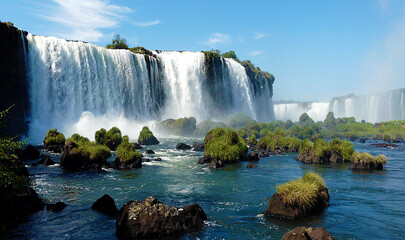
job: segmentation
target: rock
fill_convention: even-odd
[[[337,152],[333,152],[330,157],[329,160],[331,162],[343,162],[343,158],[341,154]]]
[[[298,227],[284,234],[281,240],[333,240],[334,238],[322,227],[312,228],[311,226],[310,228],[304,227]]]
[[[301,162],[308,163],[321,163],[340,162],[344,162],[341,154],[335,151],[331,152],[333,153],[326,154],[321,157],[318,156],[313,154],[314,153],[310,152],[306,154],[301,154],[296,157],[296,160]]]
[[[68,205],[62,202],[58,202],[55,204],[47,204],[46,207],[47,211],[57,212],[62,210]]]
[[[100,172],[102,169],[102,167],[107,165],[107,162],[105,158],[96,158],[91,160],[89,155],[84,152],[78,150],[76,143],[72,141],[68,141],[64,147],[61,156],[60,163],[60,167],[65,170],[74,171],[84,170],[88,170]]]
[[[210,163],[211,161],[211,157],[207,155],[205,155],[199,159],[197,163],[200,164]]]
[[[107,194],[105,194],[94,203],[91,208],[103,214],[108,215],[114,217],[117,215],[117,210],[114,199],[113,199]]]
[[[56,163],[48,156],[44,157],[43,159],[38,162],[38,164],[46,166],[53,165]]]
[[[375,144],[371,144],[371,146],[376,147],[384,148],[389,147],[397,147],[399,146],[395,144],[379,143],[373,143]]]
[[[178,150],[187,150],[191,149],[191,146],[184,143],[178,143],[175,148]]]
[[[255,152],[250,152],[248,155],[248,161],[259,161],[259,154]]]
[[[251,162],[245,167],[249,169],[250,168],[257,168],[257,165],[252,162]]]
[[[215,169],[224,167],[224,165],[223,161],[215,159],[212,159],[210,162],[209,167]]]
[[[149,129],[149,128],[145,126],[140,133],[139,137],[138,138],[138,143],[142,145],[158,145],[159,143],[159,141],[157,139]]]
[[[365,143],[366,141],[366,139],[362,138],[358,141],[361,143]]]
[[[155,161],[161,161],[163,160],[159,157],[157,158],[152,159]]]
[[[50,129],[45,137],[43,143],[44,145],[42,150],[57,153],[61,153],[62,150],[65,144],[65,138],[63,134],[58,132],[57,133],[57,129]]]
[[[137,158],[127,161],[123,162],[118,158],[115,159],[112,165],[113,168],[118,169],[135,169],[142,168],[142,157],[138,158]]]
[[[269,202],[265,211],[265,216],[270,217],[274,217],[288,219],[293,220],[309,215],[315,214],[321,212],[325,207],[329,206],[329,201],[330,197],[327,189],[323,190],[317,197],[314,204],[307,210],[303,209],[298,206],[293,206],[284,201],[282,196],[276,193],[272,196]]]
[[[31,164],[31,166],[38,166],[38,164],[34,162],[34,163]]]
[[[349,167],[349,169],[356,170],[383,170],[383,165],[382,163],[378,163],[370,162],[368,163],[352,163]]]
[[[267,157],[269,157],[269,153],[264,152],[266,151],[262,151],[258,153],[258,155],[259,159]]]
[[[143,149],[143,148],[140,144],[136,143],[134,143],[134,148],[140,150],[138,149]]]
[[[116,236],[120,239],[157,238],[162,238],[168,236],[177,236],[184,233],[201,229],[204,227],[204,221],[208,219],[201,207],[197,204],[186,206],[181,208],[171,207],[161,202],[153,197],[149,197],[141,202],[133,200],[125,204],[119,211],[116,220]]]
[[[155,154],[155,152],[153,150],[149,149],[147,149],[145,153],[148,154]]]
[[[204,143],[202,143],[194,142],[193,145],[193,151],[199,151],[203,152],[204,150]]]
[[[34,146],[30,145],[29,145],[22,151],[21,156],[22,160],[34,160],[40,157],[40,153]]]

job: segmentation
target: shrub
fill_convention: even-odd
[[[205,153],[211,157],[224,162],[233,162],[242,159],[248,150],[246,144],[240,136],[233,130],[226,130],[222,128],[218,128],[212,130],[208,132],[204,140],[205,146]]]
[[[107,141],[106,137],[107,131],[103,128],[99,129],[101,130],[96,131],[95,136],[95,142],[98,144],[105,145]]]
[[[306,140],[302,140],[299,147],[299,154],[308,154],[311,149],[312,149],[313,145],[313,143],[308,139],[304,139]]]
[[[301,178],[299,178],[280,185],[277,185],[276,188],[277,193],[282,197],[285,202],[292,206],[297,206],[306,211],[312,208],[316,204],[317,198],[321,192],[325,190],[326,186],[323,178],[319,174],[312,172],[308,172]]]
[[[340,153],[343,159],[344,162],[349,161],[352,159],[352,155],[354,151],[353,146],[353,144],[349,141],[342,140],[337,138],[334,138],[330,143],[331,149],[336,152]]]
[[[72,141],[79,145],[82,144],[90,142],[90,140],[86,137],[84,137],[76,133],[71,136],[71,137],[66,140],[68,141]]]
[[[248,143],[249,146],[255,146],[257,143],[257,139],[255,135],[251,135],[248,139],[247,143]]]
[[[112,43],[106,45],[106,48],[111,49],[127,49],[129,48],[125,38],[121,38],[119,34],[116,34],[112,40]]]
[[[47,133],[47,134],[44,140],[44,144],[47,145],[55,145],[53,144],[60,145],[64,145],[65,143],[65,136],[61,133],[57,132],[57,129],[50,129]]]
[[[374,156],[367,152],[360,153],[358,152],[354,152],[352,158],[352,162],[358,164],[364,165],[369,164],[373,164],[375,165],[380,164],[385,165],[387,162],[387,157],[384,155],[382,155]]]
[[[121,162],[126,162],[137,159],[138,158],[142,158],[142,154],[136,150],[134,144],[129,142],[129,140],[128,136],[124,135],[123,139],[119,146],[117,147],[116,152],[117,158],[119,158]]]
[[[244,139],[247,138],[247,132],[245,130],[241,129],[238,131],[238,135]]]

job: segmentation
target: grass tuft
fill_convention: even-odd
[[[354,152],[352,156],[352,161],[353,163],[365,165],[366,164],[370,164],[370,163],[375,165],[380,164],[385,165],[387,162],[387,157],[384,155],[382,155],[374,156],[367,152],[360,153],[358,152]]]

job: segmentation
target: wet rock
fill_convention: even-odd
[[[215,159],[211,159],[210,164],[209,162],[209,167],[215,169],[224,167],[224,165],[223,161]]]
[[[187,150],[191,149],[191,146],[184,143],[178,143],[175,148],[178,150]]]
[[[138,143],[134,143],[134,148],[138,150],[141,149],[143,149],[143,147]]]
[[[114,217],[117,215],[117,210],[114,199],[113,199],[107,194],[105,194],[94,203],[91,208],[96,211],[100,212],[100,213]]]
[[[376,147],[382,148],[391,147],[397,147],[399,146],[395,144],[383,143],[373,143],[375,144],[371,144],[371,146]]]
[[[358,141],[361,143],[366,143],[366,139],[362,138]]]
[[[259,161],[259,154],[255,152],[250,152],[248,155],[248,161]]]
[[[30,145],[28,145],[21,153],[21,159],[24,160],[34,160],[40,157],[40,153],[34,146]]]
[[[204,150],[204,143],[202,143],[194,142],[193,145],[193,151],[199,151],[203,152]]]
[[[142,157],[138,158],[136,158],[126,161],[120,161],[120,159],[118,158],[115,159],[112,165],[113,168],[118,169],[135,169],[142,168]]]
[[[383,170],[383,164],[381,163],[367,162],[369,163],[352,163],[349,167],[349,169],[356,170]]]
[[[58,202],[55,204],[46,204],[46,207],[47,211],[57,212],[62,210],[68,205],[63,202]]]
[[[311,226],[310,228],[304,227],[298,227],[284,234],[281,240],[333,240],[334,238],[322,227],[312,228]]]
[[[86,170],[95,171],[99,172],[102,171],[102,167],[107,165],[107,162],[105,158],[101,158],[90,159],[90,156],[84,152],[77,150],[77,144],[72,141],[68,141],[64,147],[61,156],[60,163],[60,167],[65,170],[73,171]]]
[[[319,193],[317,197],[314,202],[309,209],[304,209],[303,207],[292,205],[287,202],[285,202],[283,197],[276,192],[271,198],[265,211],[265,216],[270,217],[274,217],[288,219],[293,220],[309,215],[315,214],[323,211],[325,207],[329,206],[329,200],[330,198],[327,188]]]
[[[155,154],[155,152],[153,150],[149,149],[147,149],[145,153],[148,154]]]
[[[45,157],[41,160],[38,162],[38,164],[46,166],[57,164],[48,156],[47,156]]]
[[[168,206],[153,197],[149,197],[141,202],[133,200],[125,204],[119,211],[116,220],[116,236],[120,239],[157,238],[162,238],[168,236],[178,236],[184,233],[201,229],[204,227],[204,221],[208,219],[201,207],[197,204],[190,205],[180,208]]]
[[[212,159],[211,158],[210,156],[206,155],[205,155],[199,159],[197,163],[200,164],[210,163]]]
[[[257,165],[252,162],[251,162],[245,167],[249,169],[250,168],[257,168]]]

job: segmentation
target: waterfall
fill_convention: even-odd
[[[111,50],[89,43],[63,40],[52,37],[34,36],[30,34],[26,37],[28,41],[28,80],[30,87],[31,114],[29,121],[29,136],[34,136],[34,142],[40,142],[48,129],[57,128],[68,136],[77,132],[93,140],[95,131],[102,127],[107,128],[117,126],[126,134],[136,139],[141,127],[151,121],[159,121],[169,118],[176,118],[194,116],[199,121],[208,119],[224,120],[229,113],[243,112],[255,119],[269,121],[274,115],[271,99],[272,93],[272,83],[265,84],[256,90],[248,76],[244,67],[233,59],[220,58],[220,62],[215,64],[215,76],[208,80],[205,55],[200,52],[190,52],[160,51],[153,52],[153,56],[133,53],[127,50]]]
[[[274,104],[275,119],[285,121],[290,120],[294,122],[299,121],[299,117],[304,113],[306,113],[315,121],[323,121],[326,117],[329,110],[329,102],[311,102],[307,103],[303,102],[304,103],[282,103]]]

